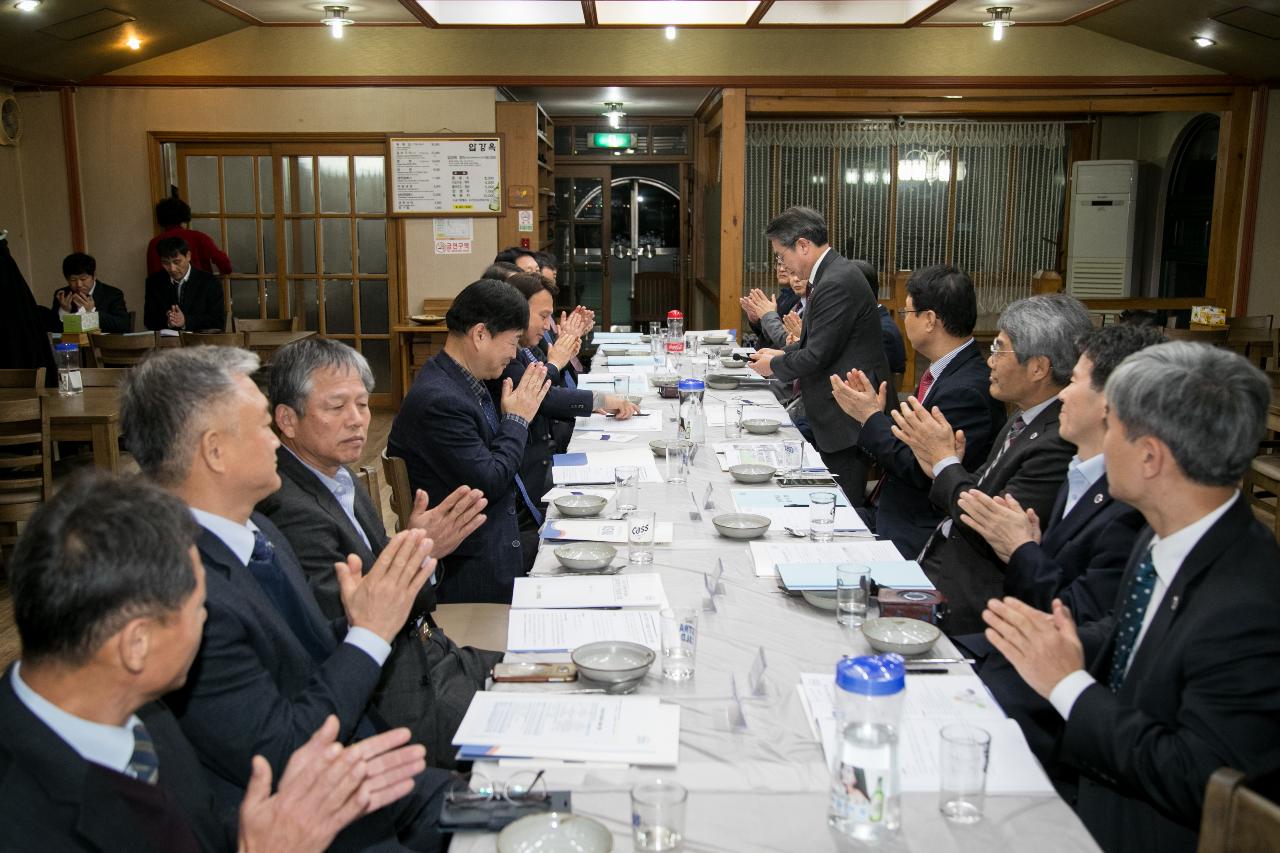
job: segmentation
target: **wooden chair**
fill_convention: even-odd
[[[1260,442],[1259,453],[1253,460],[1243,479],[1242,486],[1246,498],[1252,507],[1271,517],[1274,534],[1280,539],[1280,441],[1266,440]]]
[[[98,367],[130,367],[139,363],[150,354],[158,345],[156,334],[152,332],[135,334],[114,334],[90,333],[91,347]]]
[[[300,317],[292,317],[290,318],[269,318],[265,319],[253,318],[233,318],[233,332],[282,332],[297,331],[301,329]]]
[[[1280,847],[1280,805],[1244,784],[1244,775],[1239,771],[1224,767],[1214,772],[1207,785],[1202,817],[1197,853],[1275,853]]]
[[[1225,346],[1228,340],[1229,330],[1225,328],[1220,329],[1200,330],[1173,328],[1167,328],[1163,330],[1168,341],[1180,340],[1219,346]]]
[[[0,407],[0,547],[7,551],[17,542],[19,524],[29,519],[52,495],[52,459],[49,416],[43,397],[34,397],[26,399],[5,401]]]
[[[87,388],[98,387],[119,387],[131,371],[127,368],[81,368],[82,385]]]
[[[0,388],[29,388],[38,389],[44,387],[46,376],[46,367],[31,369],[0,369]]]
[[[209,333],[189,332],[182,332],[181,337],[182,346],[198,346],[203,345],[222,346],[243,347],[245,343],[245,332],[213,332]]]
[[[1245,315],[1228,318],[1227,324],[1230,328],[1271,330],[1273,327],[1273,315],[1269,314],[1263,315]]]
[[[413,505],[413,491],[410,485],[406,464],[403,458],[389,455],[385,449],[381,456],[384,475],[391,486],[390,507],[397,517],[396,531],[407,529]]]
[[[1226,346],[1244,357],[1256,366],[1262,364],[1276,353],[1276,339],[1280,331],[1253,325],[1233,325],[1229,325]],[[1238,320],[1252,320],[1257,318],[1234,318]],[[1270,315],[1265,315],[1266,319],[1270,320]]]

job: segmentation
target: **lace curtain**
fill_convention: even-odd
[[[772,252],[762,234],[770,218],[790,205],[812,206],[827,217],[833,247],[848,257],[866,259],[880,272],[881,298],[887,297],[891,271],[949,262],[968,272],[977,286],[980,313],[996,313],[1010,302],[1027,295],[1034,272],[1055,267],[1064,203],[1067,144],[1063,122],[1012,122],[871,121],[795,122],[747,122],[744,288],[773,286]]]

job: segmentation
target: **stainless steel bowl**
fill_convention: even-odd
[[[744,368],[748,363],[731,357],[720,358],[720,361],[723,367],[733,369],[737,369]]]
[[[861,631],[873,649],[882,652],[889,652],[905,655],[916,655],[928,651],[941,636],[941,631],[937,626],[920,620],[901,617],[880,617],[865,620],[861,627]]]
[[[738,388],[740,382],[739,377],[725,374],[708,374],[705,379],[706,387],[715,390],[733,390]]]
[[[608,502],[606,498],[596,495],[572,495],[556,498],[553,502],[554,506],[566,517],[589,517],[598,515],[604,509]]]
[[[768,482],[777,471],[774,467],[762,464],[737,464],[729,467],[728,471],[736,482],[750,484]]]
[[[579,646],[571,652],[571,660],[577,666],[579,675],[593,681],[605,684],[618,684],[640,680],[647,674],[656,657],[655,652],[647,646],[625,641],[598,641]]]
[[[605,543],[587,542],[576,542],[556,547],[553,553],[564,567],[572,571],[596,571],[611,565],[618,551],[614,546]]]
[[[754,539],[764,535],[769,529],[771,522],[768,517],[759,515],[743,513],[727,513],[713,517],[712,522],[718,532],[727,538],[745,540]]]
[[[743,419],[742,426],[750,433],[760,435],[772,434],[778,431],[781,426],[781,422],[777,420],[760,418],[756,419]]]
[[[717,345],[724,344],[728,339],[727,335],[721,334],[706,334],[701,336],[701,342],[705,344]]]
[[[649,445],[655,456],[666,458],[668,449],[677,448],[694,448],[694,442],[686,439],[658,439],[650,442]]]

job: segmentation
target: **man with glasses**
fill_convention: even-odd
[[[905,306],[901,313],[908,338],[916,352],[931,362],[916,387],[915,398],[930,408],[936,408],[967,437],[962,465],[971,470],[983,463],[1005,418],[1004,407],[991,398],[985,354],[971,336],[978,312],[974,285],[965,273],[950,266],[935,266],[915,271],[907,282]],[[882,382],[878,390],[857,370],[842,379],[833,375],[830,380],[835,399],[845,413],[862,425],[857,445],[875,457],[884,473],[864,513],[878,535],[891,540],[904,555],[917,555],[946,513],[930,503],[931,478],[921,469],[909,445],[892,434],[893,422],[885,412],[886,398],[895,392]]]
[[[876,296],[862,272],[849,260],[835,252],[829,244],[827,224],[821,214],[811,208],[791,207],[771,221],[765,235],[789,272],[810,283],[800,340],[781,349],[762,349],[753,354],[751,368],[763,377],[774,377],[786,384],[798,380],[800,394],[820,455],[853,506],[864,505],[868,463],[865,453],[856,445],[861,426],[841,411],[832,394],[829,377],[860,369],[875,387],[890,377],[882,342]]]
[[[954,429],[938,406],[929,409],[913,398],[892,414],[896,427],[893,434],[909,446],[922,470],[933,479],[929,500],[947,515],[931,535],[919,558],[927,575],[947,598],[950,606],[945,626],[950,635],[973,633],[982,630],[981,614],[987,600],[1003,593],[1004,565],[983,537],[961,520],[960,493],[976,489],[989,495],[1011,495],[1023,508],[1034,509],[1043,526],[1048,518],[1076,447],[1059,436],[1060,391],[1067,385],[1078,357],[1078,342],[1092,327],[1086,308],[1073,297],[1057,294],[1031,297],[1010,304],[1001,315],[988,360],[991,397],[1013,406],[1013,414],[997,437],[982,466],[971,473],[961,464],[969,436]]]

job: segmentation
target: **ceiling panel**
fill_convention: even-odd
[[[1016,23],[1062,23],[1090,10],[1107,4],[1102,0],[999,0],[958,0],[930,17],[924,24],[953,24],[978,23],[992,19],[986,9],[993,6],[1012,6],[1011,19]]]
[[[507,90],[519,101],[537,101],[550,115],[597,115],[604,111],[606,102],[622,102],[624,111],[630,116],[692,116],[711,90],[707,88],[697,87],[512,87]]]
[[[693,2],[685,0],[596,0],[595,5],[597,20],[600,25],[745,25],[760,4],[756,0],[712,0],[708,2]]]
[[[834,26],[903,24],[930,7],[936,5],[937,0],[843,0],[839,2],[814,2],[810,0],[780,0],[772,5],[763,17],[761,23],[767,25],[829,25]]]
[[[438,23],[444,25],[480,26],[509,25],[585,25],[582,3],[577,0],[418,0],[418,5]]]
[[[224,4],[238,9],[264,23],[319,23],[324,14],[324,6],[329,5],[346,5],[349,9],[347,16],[360,23],[416,23],[416,18],[397,0],[330,0],[326,3],[320,0],[223,0]]]

